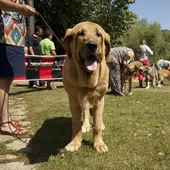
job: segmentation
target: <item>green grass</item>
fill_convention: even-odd
[[[32,123],[32,128],[34,132],[31,144],[33,151],[24,157],[28,157],[30,163],[39,163],[39,169],[42,170],[135,170],[170,170],[170,108],[169,104],[170,96],[170,82],[166,82],[167,86],[165,86],[161,89],[157,88],[152,88],[148,90],[144,89],[133,88],[133,96],[117,97],[106,94],[105,98],[104,121],[106,128],[103,132],[103,138],[109,149],[108,153],[101,154],[96,152],[93,148],[92,143],[92,131],[83,135],[82,147],[77,152],[71,153],[68,152],[63,149],[71,139],[71,115],[69,110],[68,99],[67,95],[63,88],[50,91],[45,90],[31,91],[30,93],[27,87],[16,87],[10,97],[23,97],[28,106],[28,118]]]

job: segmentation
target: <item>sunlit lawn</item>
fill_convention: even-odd
[[[69,109],[67,95],[63,88],[51,91],[45,90],[36,90],[29,92],[28,87],[15,87],[11,97],[17,97],[22,96],[27,104],[29,112],[28,118],[32,123],[32,127],[34,134],[32,138],[32,152],[27,155],[22,156],[24,157],[28,157],[30,163],[39,163],[39,169],[42,170],[131,170],[135,169],[142,170],[170,170],[170,107],[169,103],[170,99],[170,82],[167,81],[165,86],[161,89],[157,88],[152,88],[148,90],[144,89],[139,89],[134,86],[132,96],[116,97],[106,94],[105,98],[104,121],[106,128],[103,133],[103,138],[109,149],[108,153],[101,154],[96,152],[93,148],[92,143],[92,131],[83,135],[82,146],[79,151],[72,153],[67,152],[63,149],[70,140],[71,138],[71,115]]]

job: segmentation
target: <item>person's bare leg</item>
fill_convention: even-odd
[[[0,118],[1,122],[7,122],[8,120],[8,112],[9,108],[8,104],[9,94],[10,85],[11,85],[13,79],[11,78],[3,78],[5,79],[0,79]]]
[[[9,132],[14,131],[17,129],[11,125],[7,123],[6,124],[2,124],[2,123],[10,121],[11,119],[9,115],[9,92],[11,84],[12,84],[13,78],[0,78],[0,120],[1,124],[0,127],[1,131]],[[26,133],[24,131],[24,130],[19,133],[20,134]]]

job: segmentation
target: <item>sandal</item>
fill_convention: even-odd
[[[15,128],[16,129],[12,131],[12,128],[10,132],[8,131],[2,130],[0,126],[0,134],[5,135],[21,135],[28,134],[28,130],[25,130],[18,127],[12,122],[14,121],[10,121],[8,122],[1,122],[0,125],[9,124]]]
[[[2,130],[1,128],[0,130],[0,134],[3,135],[12,135],[10,136],[17,135],[23,135],[28,134],[28,131],[23,129],[17,128],[16,129],[16,130],[10,132]]]
[[[4,124],[8,123],[12,125],[14,127],[24,126],[25,127],[30,126],[31,123],[30,122],[24,123],[25,122],[21,123],[23,122],[19,122],[15,120],[13,120],[11,119],[10,121],[6,122],[2,122],[1,121],[0,126]]]
[[[14,127],[22,126],[20,125],[22,124],[17,121],[11,119],[10,121],[6,122],[1,122],[0,125],[9,124],[10,124]]]

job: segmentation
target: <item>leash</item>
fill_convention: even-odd
[[[37,15],[40,16],[40,17],[43,21],[53,34],[54,36],[62,46],[64,49],[64,46],[62,42],[61,41],[53,31],[49,25],[45,20],[41,14],[37,11]]]

